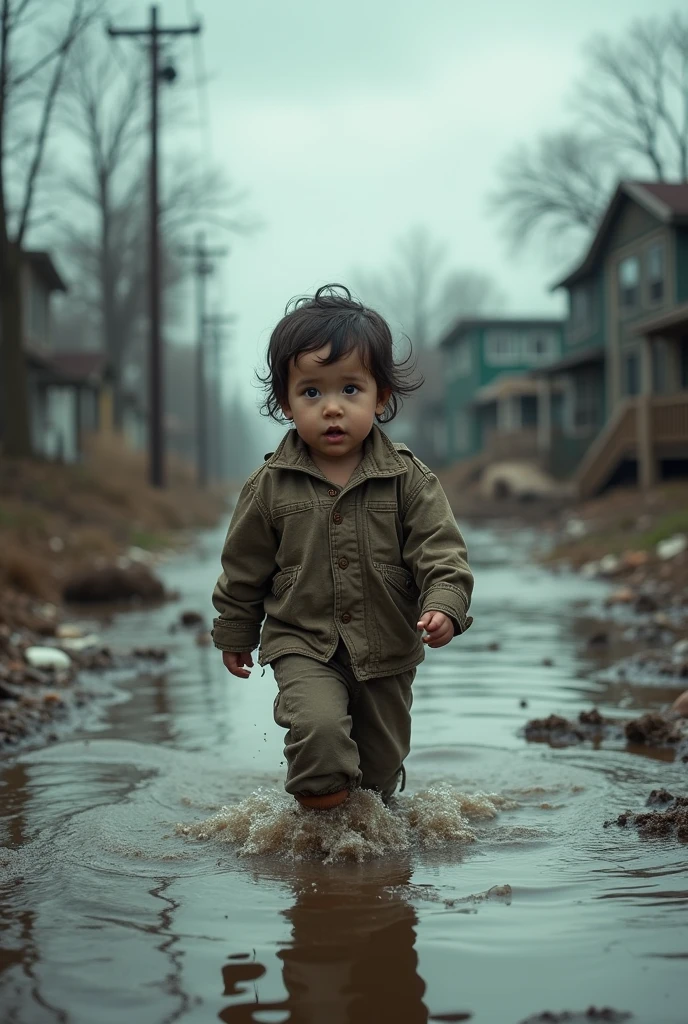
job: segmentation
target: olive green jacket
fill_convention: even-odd
[[[423,660],[424,649],[417,623],[420,614],[430,610],[443,612],[452,618],[457,635],[473,622],[467,615],[473,586],[465,545],[438,479],[403,445],[395,444],[375,425],[365,442],[362,461],[344,488],[333,485],[316,467],[296,430],[289,430],[276,451],[245,483],[234,511],[222,555],[223,570],[212,596],[218,615],[214,620],[213,641],[221,651],[250,652],[260,643],[259,664],[270,663],[287,653],[299,653],[326,663],[333,656],[341,636],[350,655],[354,674],[360,681],[407,671]]]

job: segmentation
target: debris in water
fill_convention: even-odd
[[[617,1024],[632,1019],[632,1014],[628,1012],[618,1011],[608,1007],[598,1008],[591,1006],[587,1010],[579,1012],[564,1011],[560,1012],[545,1011],[523,1020],[520,1024],[590,1024],[590,1022],[605,1022],[605,1024]]]
[[[666,804],[663,810],[659,810],[637,813],[627,810],[616,819],[604,822],[605,828],[615,824],[620,827],[634,826],[642,838],[675,838],[682,842],[688,842],[688,796],[674,796],[665,790],[653,790],[648,799],[647,804]]]
[[[598,743],[608,741],[619,743],[625,740],[629,743],[657,748],[674,748],[677,758],[688,756],[688,724],[673,710],[665,712],[648,712],[635,719],[627,720],[615,720],[603,717],[596,708],[580,713],[576,722],[555,714],[546,718],[529,720],[524,727],[525,738],[530,742],[544,742],[555,748],[573,745],[587,741]]]
[[[347,802],[325,814],[305,810],[284,794],[259,790],[235,806],[222,808],[208,820],[192,825],[178,824],[176,833],[200,840],[215,839],[236,847],[240,856],[274,855],[291,860],[320,860],[326,863],[341,861],[363,862],[368,859],[403,853],[414,847],[437,848],[449,843],[462,844],[473,843],[477,837],[470,823],[496,818],[500,810],[517,806],[513,800],[494,794],[465,794],[446,786],[436,786],[411,796],[397,798],[393,809],[385,806],[378,794],[363,790],[355,791]]]

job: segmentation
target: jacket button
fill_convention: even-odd
[[[352,616],[348,613],[344,613],[341,617],[341,619],[342,623],[347,624],[351,621]]]
[[[342,518],[343,518],[341,514],[337,512],[333,516],[333,521],[335,524],[339,524],[342,522]]]
[[[335,497],[338,495],[338,491],[334,488],[330,488],[328,491],[328,495],[331,497]]]
[[[349,564],[349,560],[347,558],[343,557],[341,559],[340,557],[338,564],[341,569],[345,569],[347,568]]]

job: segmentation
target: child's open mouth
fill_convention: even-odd
[[[346,433],[339,427],[330,427],[325,433],[325,439],[331,443],[336,443],[342,441]]]

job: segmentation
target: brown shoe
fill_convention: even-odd
[[[295,794],[295,799],[305,808],[316,810],[330,810],[344,803],[349,797],[350,793],[348,787],[339,791],[333,793],[321,795],[303,794]]]

